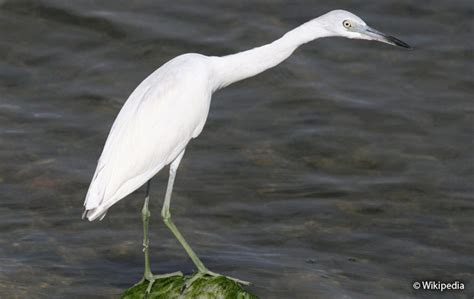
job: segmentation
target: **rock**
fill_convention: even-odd
[[[185,299],[189,298],[206,299],[258,299],[258,297],[246,291],[237,283],[223,276],[216,277],[204,276],[195,279],[188,287],[184,284],[195,276],[191,276],[175,276],[159,279],[155,281],[151,290],[147,297],[145,294],[149,282],[145,281],[135,285],[127,290],[122,295],[121,299],[139,299],[143,298],[152,299],[167,299],[174,298]]]

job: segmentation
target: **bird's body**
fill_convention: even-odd
[[[222,57],[208,56],[192,53],[180,55],[167,62],[146,78],[131,94],[119,113],[112,127],[103,150],[85,201],[86,216],[90,221],[104,215],[109,207],[141,186],[165,166],[172,162],[184,149],[190,140],[200,134],[206,121],[213,92],[232,83],[259,73],[279,63],[290,55],[301,43],[299,32],[295,31],[270,44],[243,52]]]
[[[198,136],[202,130],[208,114],[212,92],[212,86],[209,79],[211,71],[207,56],[196,54],[184,54],[171,60],[147,77],[132,93],[120,111],[113,125],[98,163],[96,171],[86,198],[85,207],[88,212],[87,217],[91,220],[100,216],[106,212],[109,207],[144,184],[165,166],[172,162],[185,148],[191,139]]]
[[[396,38],[381,33],[369,27],[358,17],[346,11],[336,10],[308,22],[290,31],[279,39],[269,44],[236,54],[220,57],[197,54],[184,54],[169,61],[146,78],[132,93],[120,111],[110,131],[86,197],[84,216],[91,220],[103,217],[111,206],[147,182],[166,165],[170,164],[170,175],[162,212],[162,216],[166,224],[177,238],[202,274],[217,275],[207,269],[192,250],[171,220],[170,205],[172,190],[177,169],[189,141],[200,134],[206,121],[213,92],[237,81],[254,76],[280,63],[288,57],[301,45],[318,38],[333,36],[341,36],[349,38],[375,40],[404,47],[410,47]],[[145,279],[150,281],[149,289],[156,277],[151,274],[148,255],[148,190],[142,212],[144,227]]]

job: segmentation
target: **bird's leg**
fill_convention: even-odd
[[[144,278],[147,279],[152,277],[151,268],[150,270],[149,248],[148,230],[150,214],[149,207],[149,198],[150,184],[151,180],[148,180],[146,188],[146,192],[144,204],[141,213],[142,213],[143,231],[144,235],[143,240],[143,249],[145,261],[145,263]]]
[[[200,272],[204,272],[208,271],[207,269],[192,249],[174,224],[171,219],[170,206],[171,196],[175,178],[177,169],[184,153],[184,151],[170,164],[170,170],[168,183],[163,206],[161,213],[164,222],[178,240],[194,263],[197,267]]]
[[[191,282],[199,278],[204,275],[217,276],[224,276],[219,274],[209,271],[198,257],[184,238],[171,219],[170,206],[171,196],[177,169],[184,154],[184,150],[170,165],[170,171],[168,183],[164,202],[161,214],[164,222],[174,235],[183,247],[195,265],[198,269],[199,273],[195,275]],[[228,278],[238,283],[247,285],[250,283],[238,279],[226,276]],[[188,282],[187,285],[191,285]]]
[[[141,213],[142,213],[143,229],[144,236],[143,241],[143,249],[145,261],[145,266],[144,275],[142,279],[139,284],[144,282],[145,280],[149,282],[146,292],[148,295],[156,279],[169,277],[179,275],[184,275],[180,272],[176,272],[167,274],[159,275],[153,275],[150,267],[149,250],[148,227],[150,215],[149,207],[149,198],[150,184],[151,180],[148,180],[146,188],[146,194],[144,204]]]

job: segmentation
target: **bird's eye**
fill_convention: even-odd
[[[352,27],[352,23],[348,20],[344,20],[343,22],[343,26],[348,29]]]

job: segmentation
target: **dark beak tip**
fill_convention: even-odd
[[[404,45],[399,45],[399,47],[401,47],[407,50],[413,50],[413,47],[409,46],[411,45],[406,44]]]
[[[374,29],[367,26],[366,30],[373,38],[375,35],[376,40],[377,40],[388,43],[389,44],[408,49],[413,49],[411,46],[404,42],[390,35],[385,34]]]
[[[394,45],[404,48],[409,49],[414,49],[411,46],[404,42],[392,36],[388,36],[387,39]]]
[[[409,45],[403,42],[402,44],[396,44],[400,47],[402,47],[408,50],[413,50],[413,48]]]

